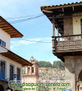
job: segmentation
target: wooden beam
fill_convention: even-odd
[[[58,37],[59,35],[59,28],[57,29],[58,31]],[[58,41],[60,41],[60,38],[58,38]]]
[[[0,16],[0,28],[1,28],[6,32],[11,35],[9,36],[12,36],[13,39],[14,36],[17,37],[15,36],[19,37],[22,37],[23,35],[16,29],[9,23],[3,18]],[[14,33],[15,31],[16,35],[14,34],[13,33]],[[13,36],[12,35],[12,34],[15,35]],[[8,31],[7,32],[7,30],[8,30]]]
[[[55,36],[55,23],[53,23],[53,36]]]
[[[63,13],[64,12],[64,8],[62,8]]]
[[[73,12],[74,10],[74,5],[72,8]]]
[[[11,27],[5,24],[0,24],[0,27]]]
[[[8,30],[12,29],[13,30],[12,28],[8,27],[4,27],[0,26],[0,28],[2,28],[4,30]]]
[[[52,20],[53,26],[53,34],[51,35],[55,36],[55,21],[54,16],[52,16]]]

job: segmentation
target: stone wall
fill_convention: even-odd
[[[80,91],[78,89],[81,85],[80,83],[78,86],[79,80],[79,75],[82,70],[82,56],[68,56],[66,57],[65,58],[65,68],[66,74],[65,75],[67,80],[69,80],[71,84],[71,87],[72,91]]]

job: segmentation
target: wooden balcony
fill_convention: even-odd
[[[52,36],[52,43],[53,53],[57,55],[55,56],[59,56],[60,55],[62,57],[61,55],[67,55],[65,54],[69,55],[67,54],[68,52],[71,56],[71,52],[73,54],[77,53],[75,54],[78,55],[76,54],[80,55],[78,53],[82,52],[82,36],[80,33],[79,35],[75,35],[63,36],[54,36],[56,37]],[[82,56],[82,53],[81,54]]]

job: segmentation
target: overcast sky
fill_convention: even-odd
[[[24,21],[24,22],[15,23],[11,22],[14,21],[16,19],[20,19],[22,17],[27,18],[37,16],[42,14],[41,9],[40,11],[40,6],[49,5],[63,4],[65,3],[78,2],[82,0],[0,0],[0,15],[10,22],[13,26],[21,32],[24,36],[23,38],[11,39],[11,50],[17,54],[28,60],[29,60],[31,56],[35,56],[33,57],[35,58],[39,61],[43,60],[48,61],[54,62],[52,61],[56,60],[60,60],[52,54],[52,45],[51,41],[52,31],[52,25],[49,20],[48,20],[46,16],[43,15],[43,16],[36,19]],[[37,41],[47,42],[46,43],[42,43]],[[29,39],[31,41],[28,41]],[[25,41],[26,39],[27,41]]]

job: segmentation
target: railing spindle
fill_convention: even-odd
[[[73,49],[78,50],[78,48],[82,48],[81,45],[82,47],[82,42],[81,44],[82,40],[82,34],[78,34],[76,35],[70,35],[66,36],[68,35],[64,36],[55,36],[51,37],[53,38],[53,47],[57,53],[57,51],[67,51],[68,49],[68,51],[72,49],[75,50]]]

